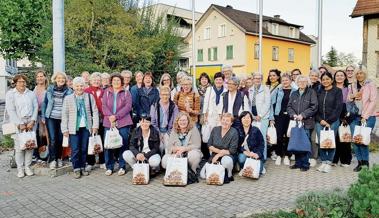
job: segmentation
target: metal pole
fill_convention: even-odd
[[[52,8],[53,22],[53,72],[64,72],[65,70],[65,51],[64,30],[64,0],[53,0]]]
[[[322,20],[323,12],[323,0],[318,0],[318,43],[318,50],[317,67],[318,67],[322,65],[322,24],[323,18]]]
[[[195,41],[195,0],[192,0],[192,66],[193,82],[193,86],[196,87],[196,59],[195,48],[196,50]]]
[[[262,73],[262,60],[263,54],[262,50],[263,44],[262,46],[263,36],[263,4],[263,0],[259,0],[259,68],[258,70],[261,75]]]

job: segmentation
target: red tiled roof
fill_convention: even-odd
[[[351,15],[352,18],[356,17],[368,15],[379,14],[379,0],[358,0],[354,9]]]

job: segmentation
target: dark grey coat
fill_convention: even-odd
[[[301,96],[299,90],[294,91],[290,96],[290,98],[289,102],[287,106],[287,111],[291,119],[293,119],[295,115],[299,115],[300,113],[303,117],[304,127],[307,129],[313,129],[315,125],[315,116],[317,112],[318,106],[318,100],[316,92],[311,88],[306,88],[304,92]]]

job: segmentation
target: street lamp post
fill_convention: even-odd
[[[52,4],[53,26],[53,72],[65,72],[65,51],[64,30],[64,0],[53,0]]]
[[[193,86],[196,87],[196,62],[195,57],[196,59],[195,50],[196,46],[195,45],[195,0],[192,0],[192,66],[193,82]]]

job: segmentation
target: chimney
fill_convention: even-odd
[[[274,18],[276,18],[280,19],[280,15],[274,15]]]
[[[233,8],[231,5],[227,5],[226,8],[230,9],[234,9]]]

